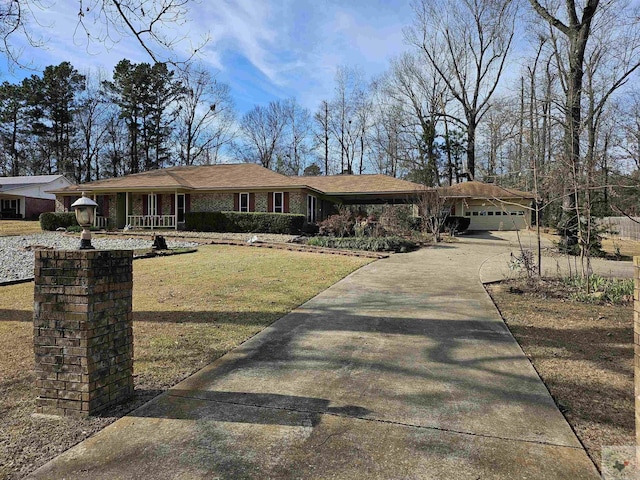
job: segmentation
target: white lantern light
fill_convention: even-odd
[[[91,249],[95,248],[91,244],[91,237],[90,228],[93,224],[95,216],[95,212],[98,204],[86,196],[85,192],[83,192],[81,197],[70,206],[75,209],[75,215],[78,223],[83,229],[81,235],[81,242],[80,249]]]

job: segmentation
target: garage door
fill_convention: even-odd
[[[475,207],[471,206],[469,210],[465,212],[465,216],[470,217],[471,220],[469,230],[515,230],[527,228],[526,215],[526,209],[509,206],[509,208],[502,209],[495,207]]]

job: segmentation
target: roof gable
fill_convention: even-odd
[[[56,175],[44,175],[22,176],[0,177],[0,191],[7,191],[25,187],[40,185],[44,185],[52,183],[59,179],[66,179],[63,175],[58,174]],[[71,183],[67,180],[67,183]]]

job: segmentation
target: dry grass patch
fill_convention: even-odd
[[[39,221],[13,220],[0,220],[0,236],[24,235],[38,233],[42,233]]]
[[[613,238],[606,238],[602,240],[602,247],[604,251],[611,255],[619,254],[627,257],[640,256],[640,242],[638,241],[617,239]]]
[[[487,287],[511,331],[533,363],[537,371],[595,463],[600,467],[602,445],[631,445],[635,443],[634,416],[633,322],[633,305],[596,305],[570,301],[559,296],[555,289],[550,296],[545,294],[544,288],[537,288],[533,291],[523,283],[512,281]]]
[[[158,393],[226,353],[282,316],[362,265],[369,263],[371,259],[225,246],[206,246],[193,254],[134,261],[134,339],[136,399],[126,405],[99,416],[85,419],[57,419],[33,417],[36,397],[32,337],[33,283],[0,287],[0,384],[0,478],[20,478],[51,458],[105,426]]]

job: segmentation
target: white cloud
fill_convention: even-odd
[[[388,67],[388,59],[406,49],[402,41],[402,28],[411,21],[410,1],[361,0],[346,2],[335,0],[203,0],[190,6],[188,23],[167,30],[168,35],[184,36],[184,41],[176,45],[176,53],[187,57],[191,49],[200,46],[203,38],[209,34],[210,40],[199,52],[198,58],[213,70],[220,72],[219,79],[230,84],[241,110],[246,110],[256,103],[266,103],[271,99],[295,96],[305,106],[314,110],[321,99],[332,96],[336,66],[343,65],[361,67],[367,77],[379,74]],[[67,60],[80,70],[99,67],[111,73],[115,64],[124,57],[136,62],[152,61],[132,37],[124,38],[110,48],[100,42],[87,46],[81,31],[77,31],[77,14],[78,4],[76,0],[53,0],[54,4],[47,10],[45,26],[41,30],[47,38],[46,49],[25,49],[25,58],[33,58],[40,68]],[[99,29],[99,25],[89,24],[92,29]]]

